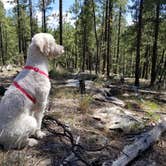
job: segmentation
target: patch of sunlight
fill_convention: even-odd
[[[152,112],[155,112],[159,110],[160,110],[160,106],[154,102],[150,101],[144,101],[142,104],[142,106],[144,110],[150,112],[148,111]]]
[[[155,112],[160,111],[161,108],[159,107],[161,106],[152,101],[143,101],[142,103],[142,107],[145,112],[146,112],[148,117],[153,121],[158,121],[160,119],[160,115]]]

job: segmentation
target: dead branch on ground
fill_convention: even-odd
[[[85,165],[87,166],[91,166],[90,161],[88,161],[82,157],[84,153],[91,152],[93,152],[102,151],[102,150],[107,148],[111,146],[110,145],[104,145],[98,148],[92,149],[91,147],[91,149],[84,146],[79,143],[80,139],[80,136],[79,136],[75,139],[71,131],[70,130],[69,126],[66,125],[59,121],[55,116],[51,115],[45,115],[44,120],[43,118],[43,123],[45,127],[46,127],[49,132],[56,136],[66,138],[66,139],[69,143],[71,146],[71,152],[66,156],[65,156],[61,162],[60,166],[70,165],[74,161],[79,161]],[[57,132],[55,127],[57,127],[57,126],[62,128],[62,132]],[[112,146],[110,147],[112,148],[116,148]]]
[[[151,130],[147,132],[142,134],[139,138],[135,140],[133,144],[125,146],[122,152],[118,158],[112,163],[111,161],[107,161],[103,163],[103,166],[125,166],[135,159],[138,155],[150,147],[150,145],[151,145],[158,140],[162,133],[166,131],[166,119],[165,119]]]

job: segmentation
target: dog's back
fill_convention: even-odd
[[[30,111],[33,109],[34,105],[31,101],[12,84],[5,93],[0,102],[0,145],[3,145],[4,149],[19,148],[24,147],[22,146],[26,145],[26,141],[29,135],[33,134],[33,128],[36,128],[37,126],[35,119],[31,116],[28,115],[30,115]],[[20,79],[24,82],[24,80],[28,79],[28,77],[34,77],[32,76],[28,76],[31,74],[25,72],[27,71],[23,71],[19,73],[19,74],[15,79],[19,80]],[[22,76],[23,79],[21,79]],[[31,83],[33,82],[32,80]]]

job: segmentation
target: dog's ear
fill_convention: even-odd
[[[47,40],[45,39],[47,38],[37,38],[39,39],[35,38],[34,41],[32,38],[32,45],[34,46],[42,53],[48,54],[49,52],[49,45]]]
[[[39,39],[41,40],[36,40],[35,45],[38,50],[39,48],[39,50],[42,54],[44,51],[44,44],[43,39]]]

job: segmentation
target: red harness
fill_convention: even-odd
[[[47,74],[38,68],[36,67],[30,66],[26,66],[22,69],[32,70],[36,72],[41,74],[42,75],[47,76],[45,77],[49,78],[48,74]]]
[[[15,81],[14,80],[13,85],[19,90],[28,98],[35,104],[36,102],[36,98],[28,93],[25,89],[18,84],[19,83]],[[48,74],[47,74],[38,68],[36,67],[30,66],[26,66],[22,69],[32,70],[36,72],[41,74],[42,75],[43,75],[49,79],[49,78]]]

